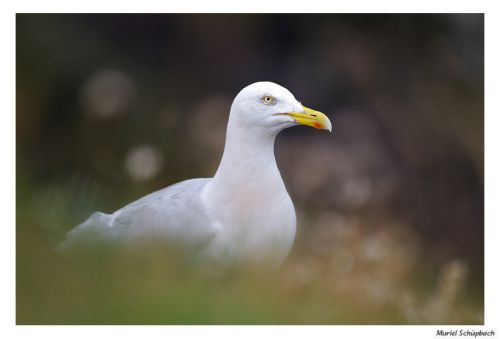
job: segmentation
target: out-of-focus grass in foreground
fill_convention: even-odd
[[[271,271],[255,268],[221,271],[215,267],[199,266],[180,254],[157,245],[146,248],[105,248],[97,245],[89,250],[61,255],[54,248],[66,228],[77,223],[69,212],[74,204],[75,196],[70,190],[56,187],[49,190],[36,191],[18,181],[17,246],[17,324],[418,324],[422,323],[473,324],[483,323],[482,295],[466,294],[467,267],[459,261],[451,262],[443,267],[414,264],[404,249],[411,246],[384,243],[385,252],[377,252],[375,245],[391,235],[365,236],[350,229],[337,232],[337,242],[331,239],[331,247],[325,252],[319,238],[299,232],[299,238],[290,258],[281,268]],[[90,205],[90,194],[80,198],[79,203]],[[368,246],[368,259],[357,249]],[[313,247],[308,246],[304,238],[308,238]]]

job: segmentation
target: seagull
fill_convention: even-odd
[[[326,115],[302,105],[289,90],[275,83],[264,81],[250,84],[239,92],[231,105],[222,160],[213,178],[199,178],[182,181],[145,196],[110,214],[97,212],[68,233],[61,247],[68,248],[77,243],[93,241],[142,243],[146,240],[165,241],[182,247],[203,258],[226,263],[265,263],[276,266],[284,261],[292,248],[296,233],[296,215],[293,203],[286,189],[275,160],[274,145],[277,134],[286,128],[298,125],[304,125],[332,132],[332,124]]]

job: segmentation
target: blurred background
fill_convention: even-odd
[[[269,324],[483,324],[484,230],[484,145],[483,141],[484,19],[483,14],[307,15],[196,14],[192,15],[78,15],[18,14],[16,21],[17,47],[17,125],[17,197],[17,323],[22,324]],[[109,213],[150,192],[188,178],[213,176],[222,154],[228,113],[233,97],[247,84],[264,80],[274,81],[288,88],[303,104],[326,113],[333,122],[333,134],[323,133],[302,126],[283,131],[277,138],[276,157],[285,182],[298,213],[298,234],[290,258],[276,273],[247,270],[216,275],[201,273],[174,253],[160,247],[139,253],[123,248],[120,252],[101,249],[66,258],[52,250],[68,231],[97,210]]]

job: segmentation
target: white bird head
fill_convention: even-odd
[[[231,109],[230,122],[239,127],[257,129],[275,134],[283,129],[300,124],[330,131],[332,130],[332,124],[326,115],[322,113],[303,106],[293,95],[289,90],[277,84],[270,82],[257,82],[247,86],[241,90],[234,100]]]

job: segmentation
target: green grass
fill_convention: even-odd
[[[74,189],[65,185],[29,189],[30,185],[18,182],[17,209],[16,315],[18,324],[416,324],[435,323],[458,324],[480,324],[483,320],[481,292],[475,293],[473,299],[464,297],[466,288],[460,277],[433,274],[422,265],[414,265],[412,269],[401,270],[396,263],[398,252],[376,262],[365,259],[353,249],[360,248],[359,239],[353,238],[353,243],[335,244],[327,255],[320,255],[303,244],[304,234],[300,234],[292,254],[282,268],[272,271],[249,267],[233,270],[221,271],[214,267],[195,263],[181,253],[169,250],[157,244],[147,248],[102,247],[97,246],[62,255],[53,249],[70,225],[79,223],[74,211]],[[84,210],[95,204],[95,195],[89,193],[78,199]],[[345,268],[344,256],[352,254],[350,269]],[[426,280],[425,288],[414,282]]]

